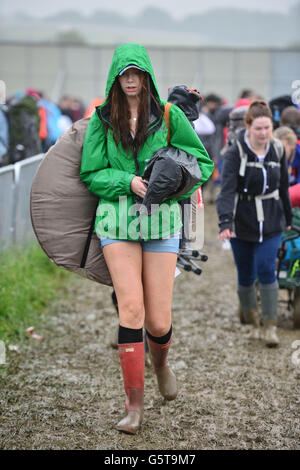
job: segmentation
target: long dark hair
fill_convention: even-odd
[[[113,128],[113,136],[117,146],[120,142],[127,153],[134,143],[137,149],[141,148],[147,136],[148,128],[149,106],[149,95],[160,110],[159,103],[151,91],[149,84],[150,80],[147,73],[141,72],[142,87],[139,97],[138,117],[136,133],[134,139],[134,141],[130,131],[130,112],[128,102],[126,96],[122,90],[118,78],[115,81],[108,95],[108,100],[110,103],[110,118]]]

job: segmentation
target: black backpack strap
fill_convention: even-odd
[[[87,258],[90,245],[92,236],[94,229],[95,220],[96,216],[96,211],[95,211],[93,216],[92,219],[88,235],[85,246],[82,258],[80,265],[80,268],[84,268],[86,263]]]
[[[135,164],[136,171],[136,175],[139,176],[140,170],[139,164],[138,161],[138,150],[134,144],[133,147],[133,156]]]

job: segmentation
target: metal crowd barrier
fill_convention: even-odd
[[[38,166],[44,155],[40,154],[8,166],[0,168],[0,252],[14,245],[23,245],[31,239],[35,238],[31,223],[30,214],[30,192],[33,179]]]

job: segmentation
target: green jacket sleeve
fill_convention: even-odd
[[[110,168],[107,154],[106,137],[105,130],[98,117],[96,111],[92,116],[87,129],[84,139],[80,175],[80,178],[87,186],[89,190],[100,198],[111,201],[118,200],[119,196],[131,195],[130,183],[135,175],[118,169]]]
[[[170,144],[173,146],[183,150],[190,154],[195,156],[198,162],[201,171],[202,177],[199,183],[193,187],[190,191],[183,196],[179,197],[177,200],[188,198],[199,187],[206,181],[207,181],[213,172],[214,164],[190,123],[182,110],[175,105],[170,106]]]

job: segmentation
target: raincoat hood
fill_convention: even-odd
[[[131,43],[119,46],[115,51],[108,74],[105,103],[96,108],[96,112],[92,116],[85,135],[82,156],[80,175],[81,180],[86,184],[89,190],[99,198],[99,202],[96,215],[95,230],[98,236],[115,239],[136,241],[156,238],[160,239],[178,231],[182,225],[181,212],[178,199],[188,198],[205,181],[209,178],[213,169],[213,164],[191,125],[181,109],[173,104],[169,111],[169,124],[164,117],[165,102],[160,97],[151,62],[147,52],[143,46]],[[137,196],[131,189],[132,180],[137,176],[141,176],[151,156],[160,149],[169,145],[196,157],[202,176],[201,180],[188,192],[182,196],[164,200],[159,209],[154,215],[140,214],[136,208]],[[111,103],[109,97],[110,91],[119,74],[129,65],[136,65],[146,71],[151,91],[148,97],[150,102],[149,111],[148,127],[144,142],[139,149],[134,143],[129,149],[124,149],[121,142],[117,143],[114,138],[114,130],[111,120]],[[150,96],[155,94],[155,100]]]
[[[145,70],[150,76],[158,99],[159,99],[159,93],[157,85],[155,78],[153,69],[150,58],[145,48],[141,45],[133,43],[127,43],[129,44],[124,44],[116,48],[114,54],[108,76],[106,87],[106,97],[107,97],[114,82],[117,77],[122,70],[129,65],[135,65]]]

